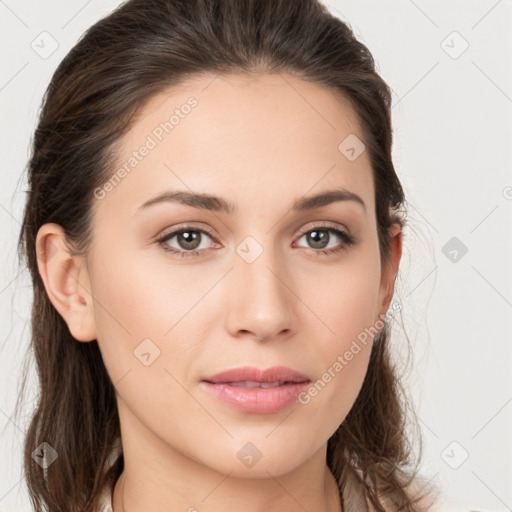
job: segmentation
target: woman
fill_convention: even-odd
[[[19,244],[27,259],[34,286],[32,345],[38,366],[42,394],[25,442],[25,472],[34,510],[137,512],[141,510],[254,511],[267,510],[354,511],[427,510],[429,502],[412,464],[403,395],[390,360],[388,322],[402,305],[391,302],[402,249],[404,194],[391,160],[390,89],[376,72],[372,55],[354,36],[350,28],[315,0],[130,0],[90,28],[58,67],[46,92],[28,169],[30,187]]]

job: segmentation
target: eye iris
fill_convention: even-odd
[[[184,231],[177,234],[177,238],[178,242],[183,249],[195,250],[200,245],[201,235],[198,231]]]
[[[307,234],[308,243],[312,243],[313,248],[321,249],[325,248],[328,242],[329,237],[329,233],[324,230],[313,230]],[[316,244],[320,243],[320,246],[316,246]]]

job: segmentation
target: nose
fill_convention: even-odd
[[[226,324],[226,329],[235,338],[245,337],[252,338],[259,340],[283,339],[292,335],[296,330],[296,316],[295,312],[297,299],[294,293],[291,273],[283,269],[283,262],[277,261],[274,251],[264,249],[254,261],[247,260],[237,254],[233,268],[229,275],[226,291],[229,295],[229,303],[227,307]]]

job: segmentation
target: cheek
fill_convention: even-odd
[[[299,398],[299,403],[306,408],[308,416],[325,418],[323,422],[315,424],[318,436],[332,435],[345,419],[357,398],[367,372],[369,360],[371,354],[373,339],[370,334],[373,325],[371,311],[367,300],[340,300],[338,307],[331,307],[332,318],[330,322],[335,334],[331,334],[323,339],[317,337],[316,350],[317,367],[319,370],[315,380]]]
[[[121,332],[129,331],[131,338],[135,339],[149,336],[162,337],[172,329],[193,307],[204,291],[197,281],[197,273],[192,272],[192,267],[169,264],[164,260],[156,265],[150,256],[133,254],[122,258],[104,258],[105,263],[96,266],[92,285],[95,296],[104,307],[97,308],[97,315],[100,329],[121,328]]]
[[[347,350],[350,346],[352,340],[357,338],[359,334],[373,326],[378,318],[379,308],[380,262],[376,253],[378,248],[371,246],[348,255],[339,265],[327,267],[323,271],[323,275],[307,276],[303,277],[303,294],[308,289],[311,308],[325,324],[325,332],[327,340],[325,344],[326,350],[332,356],[333,351],[338,352]]]
[[[97,303],[95,309],[97,337],[104,361],[113,384],[123,380],[118,390],[123,395],[131,394],[129,400],[143,404],[147,402],[147,397],[154,395],[154,390],[165,388],[167,392],[153,399],[159,401],[166,396],[181,396],[183,391],[179,383],[187,384],[187,379],[194,374],[194,366],[204,347],[201,341],[206,335],[209,324],[221,314],[217,303],[210,300],[208,293],[220,276],[211,271],[198,271],[197,267],[167,261],[165,255],[156,261],[154,250],[138,255],[126,250],[116,250],[117,256],[95,256],[96,263],[91,284]]]
[[[384,325],[378,315],[378,296],[380,280],[380,265],[375,253],[370,250],[358,252],[357,257],[345,259],[344,264],[336,268],[332,267],[321,279],[325,286],[312,288],[310,278],[305,278],[309,283],[309,289],[316,292],[308,294],[314,305],[313,309],[324,325],[318,327],[318,320],[312,321],[317,327],[311,331],[315,340],[317,367],[321,368],[316,380],[298,401],[310,410],[307,414],[328,416],[327,421],[330,431],[334,432],[347,415],[358,395],[367,371],[374,335]],[[324,332],[325,336],[318,336],[318,329]]]
[[[147,265],[143,258],[125,257],[114,265],[106,263],[98,266],[91,284],[97,303],[95,309],[98,342],[106,368],[119,396],[126,405],[145,423],[153,426],[174,421],[172,411],[189,403],[191,399],[179,383],[184,383],[188,371],[193,365],[195,340],[192,332],[184,332],[190,324],[200,328],[201,318],[194,318],[193,306],[206,291],[193,284],[192,275],[179,271]]]
[[[130,257],[112,258],[97,259],[105,262],[95,267],[91,284],[95,302],[95,316],[98,342],[113,381],[123,375],[129,369],[134,370],[145,366],[143,362],[154,361],[160,365],[168,356],[166,348],[171,338],[175,338],[181,326],[180,322],[191,310],[197,298],[188,276],[182,273],[165,269],[151,267],[143,258]],[[187,348],[173,345],[173,350],[175,354]]]

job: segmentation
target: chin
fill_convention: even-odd
[[[260,442],[256,440],[236,443],[236,448],[234,452],[227,447],[223,454],[218,454],[211,467],[220,472],[239,478],[256,478],[267,479],[271,477],[278,477],[293,471],[303,464],[312,454],[304,453],[295,446],[289,446],[283,450],[284,440],[276,437],[277,446],[274,446],[262,437]],[[305,448],[303,442],[301,450]]]

